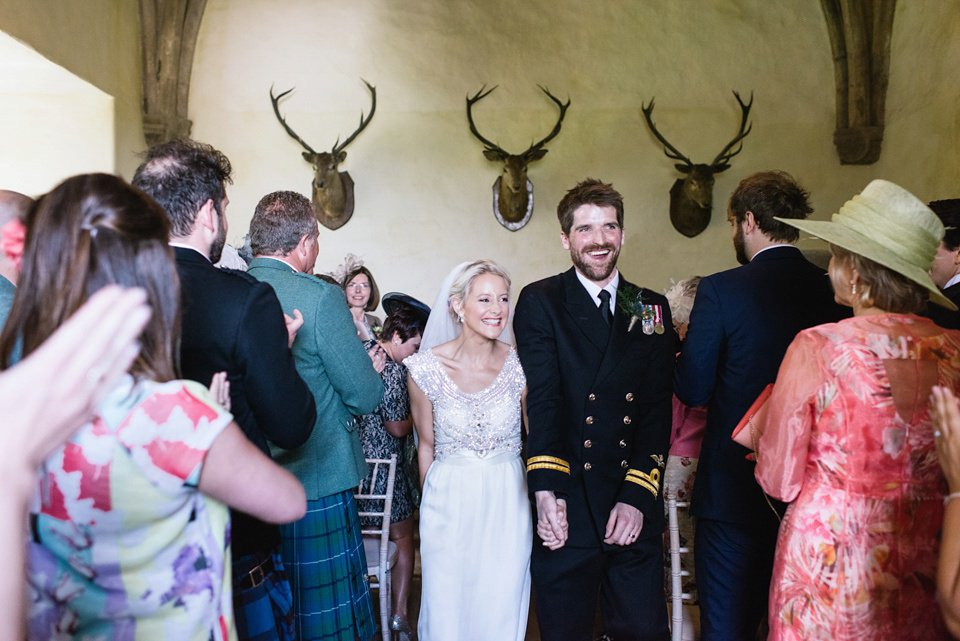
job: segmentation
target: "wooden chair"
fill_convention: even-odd
[[[389,536],[393,494],[397,463],[397,455],[392,455],[390,459],[366,459],[369,470],[372,466],[372,474],[362,481],[355,495],[356,499],[365,501],[364,507],[375,505],[383,509],[360,511],[358,516],[376,518],[378,526],[362,528],[363,540],[369,575],[376,583],[379,594],[380,624],[383,641],[391,641],[391,633],[389,621],[391,613],[391,585],[390,572],[397,559],[397,546],[389,540]],[[385,493],[375,492],[378,483],[385,475],[386,481]],[[375,587],[371,581],[371,588]]]

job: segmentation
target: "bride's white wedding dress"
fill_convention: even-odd
[[[404,360],[414,380],[434,406],[435,461],[429,467],[423,488],[420,512],[422,576],[422,597],[418,631],[419,641],[522,641],[525,635],[529,602],[530,575],[529,564],[532,542],[532,520],[521,456],[521,396],[526,383],[517,354],[512,348],[500,373],[486,389],[469,395],[458,388],[429,349]]]

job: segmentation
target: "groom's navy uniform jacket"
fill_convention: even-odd
[[[597,306],[573,270],[525,286],[518,300],[514,322],[520,359],[528,382],[527,405],[529,424],[527,482],[530,493],[546,489],[567,500],[568,546],[620,548],[603,544],[605,526],[617,501],[636,507],[644,514],[640,540],[662,535],[664,524],[662,478],[671,430],[672,406],[672,373],[678,343],[665,297],[643,288],[642,303],[661,307],[663,333],[645,334],[639,321],[628,331],[630,319],[617,303],[612,325],[608,327]],[[620,276],[619,291],[637,289]]]

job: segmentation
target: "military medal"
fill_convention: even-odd
[[[655,330],[654,319],[655,313],[652,305],[643,305],[642,318],[642,330],[644,334],[649,335],[653,334]]]
[[[654,305],[654,331],[659,335],[663,334],[665,330],[663,323],[662,316],[662,307],[658,305]]]

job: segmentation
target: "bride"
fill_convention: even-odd
[[[521,458],[521,405],[526,383],[515,349],[511,346],[509,275],[493,261],[481,260],[457,266],[445,281],[426,326],[420,353],[406,359],[412,412],[419,439],[418,454],[423,489],[420,511],[422,597],[418,634],[421,641],[476,640],[523,640],[526,631],[530,582],[529,563],[532,541],[532,523]]]

